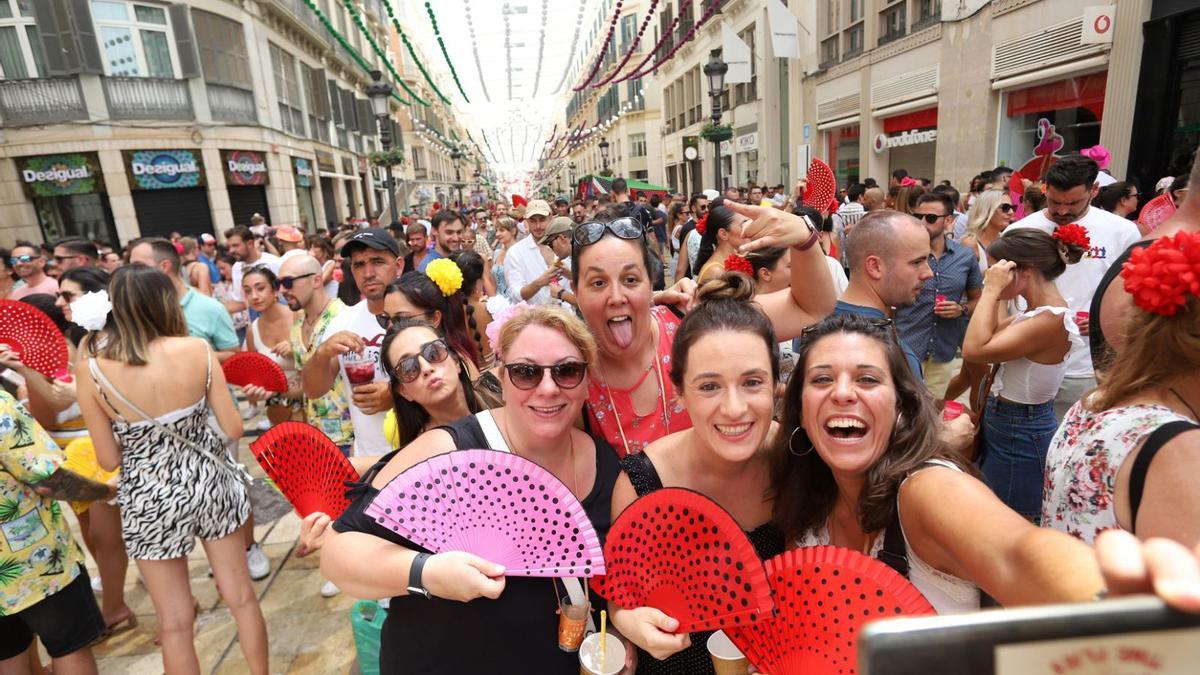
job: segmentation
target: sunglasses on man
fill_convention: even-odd
[[[31,263],[35,258],[35,256],[26,254],[27,255],[13,256],[9,258],[9,265],[15,265],[19,263],[26,264]]]

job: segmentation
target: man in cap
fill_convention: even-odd
[[[279,249],[281,254],[280,259],[281,263],[296,255],[305,253],[304,244],[304,234],[296,227],[289,225],[284,225],[276,228],[275,237],[279,243]]]
[[[332,389],[336,378],[343,378],[343,384],[350,393],[350,412],[354,435],[354,456],[372,456],[385,454],[393,448],[383,432],[383,423],[392,402],[388,376],[383,369],[380,351],[386,329],[386,321],[381,324],[377,315],[385,314],[384,303],[387,289],[404,271],[405,247],[382,228],[368,228],[356,233],[347,240],[341,251],[343,258],[350,260],[351,273],[363,299],[332,318],[322,335],[323,339],[303,368],[303,394],[310,399],[323,397]],[[355,385],[347,374],[347,362],[357,366],[353,355],[364,357],[374,371],[373,381]]]
[[[562,267],[549,265],[554,259],[552,251],[540,244],[546,233],[551,208],[545,200],[536,199],[530,201],[526,208],[526,223],[530,235],[512,245],[507,253],[504,266],[508,288],[518,293],[521,299],[533,305],[545,304],[555,300],[549,287],[552,282],[565,277]]]
[[[551,220],[539,242],[544,253],[548,250],[552,255],[547,261],[548,267],[562,272],[549,281],[549,289],[552,298],[575,306],[577,302],[570,282],[571,258],[571,238],[574,228],[574,222],[569,216],[556,216]]]
[[[220,282],[221,278],[220,271],[215,262],[216,256],[216,240],[214,236],[207,233],[203,233],[198,236],[199,250],[198,261],[203,263],[209,269],[210,281],[214,284]]]

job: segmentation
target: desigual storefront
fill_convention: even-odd
[[[44,241],[52,242],[69,237],[80,237],[113,243],[118,241],[114,220],[105,187],[98,154],[91,152],[84,152],[22,157],[16,159],[17,170],[27,197],[33,204]]]
[[[207,193],[203,162],[198,152],[184,149],[126,151],[122,153],[141,236],[167,236],[174,232],[189,236],[214,233],[212,217]]]

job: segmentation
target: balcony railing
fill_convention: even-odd
[[[81,86],[76,76],[0,81],[0,117],[3,121],[3,126],[11,127],[37,125],[87,119],[88,115]]]
[[[194,120],[194,115],[189,88],[186,80],[133,77],[104,77],[102,80],[104,93],[110,116],[115,119]]]
[[[209,83],[206,87],[212,118],[217,121],[246,124],[257,124],[257,119],[255,101],[251,91]]]

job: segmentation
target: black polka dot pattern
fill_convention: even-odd
[[[719,629],[750,624],[773,608],[764,568],[745,533],[724,509],[699,493],[681,488],[663,488],[641,497],[622,512],[613,525],[606,540],[604,552],[608,570],[606,576],[593,578],[591,586],[598,594],[624,608],[653,607],[681,622],[677,633]]]
[[[766,561],[766,568],[777,611],[752,625],[725,630],[728,636],[758,670],[776,675],[853,675],[857,666],[857,640],[863,625],[872,620],[907,615],[928,615],[936,613],[922,594],[906,579],[882,562],[848,549],[830,546],[818,546],[789,551]]]
[[[316,427],[303,422],[288,421],[276,425],[250,444],[251,451],[266,473],[302,517],[314,512],[324,512],[335,521],[350,504],[345,492],[347,481],[358,481],[358,474],[334,442]]]
[[[262,387],[271,392],[286,392],[288,388],[287,378],[280,365],[264,354],[257,352],[240,352],[226,360],[221,366],[227,381],[231,384],[239,386],[253,385]]]
[[[25,365],[52,379],[57,372],[69,368],[69,355],[65,338],[62,333],[48,316],[30,304],[13,300],[0,300],[0,344],[8,345],[22,360]]]
[[[461,450],[435,456],[402,472],[382,489],[364,513],[401,536],[433,552],[466,551],[506,567],[506,575],[541,577],[588,577],[605,572],[600,540],[581,503],[559,479],[537,464],[513,454],[491,450]]]

